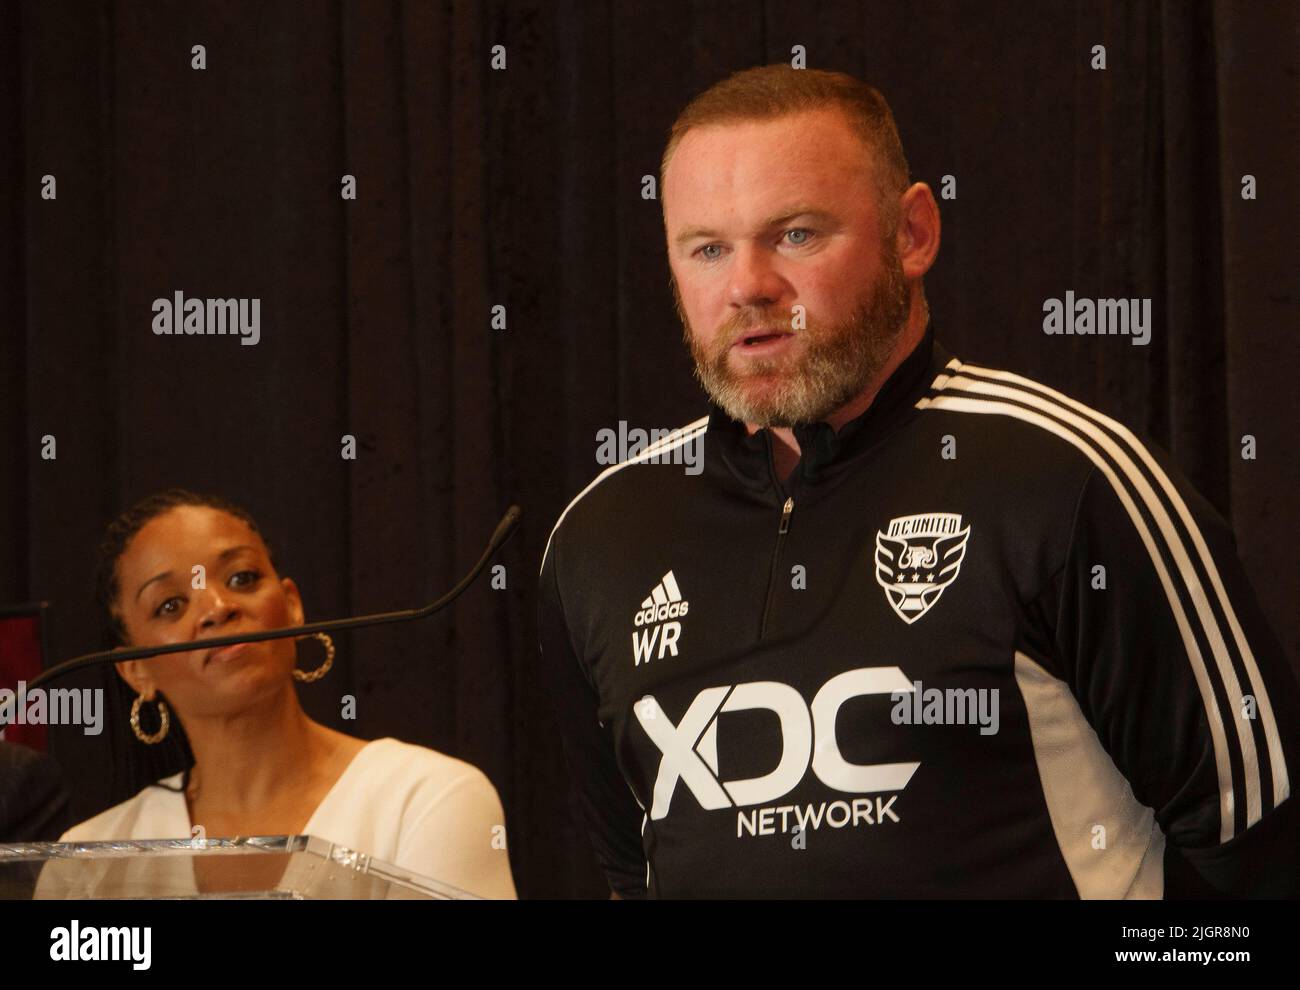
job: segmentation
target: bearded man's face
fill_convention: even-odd
[[[804,320],[795,322],[790,313],[767,312],[757,309],[736,312],[714,334],[697,334],[691,329],[674,280],[673,293],[684,341],[694,359],[696,378],[714,402],[735,420],[767,427],[785,427],[821,421],[859,395],[885,366],[909,315],[909,298],[899,259],[891,237],[882,247],[882,270],[872,284],[846,288],[859,298],[848,316],[840,321],[821,321],[816,313],[804,313]]]
[[[698,378],[710,397],[734,419],[762,426],[789,426],[822,420],[862,392],[887,363],[909,316],[909,293],[888,217],[882,217],[869,155],[841,112],[832,108],[761,121],[705,126],[688,131],[676,148],[665,177],[665,222],[675,303]]]

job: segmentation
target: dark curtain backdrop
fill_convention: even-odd
[[[548,532],[564,506],[596,472],[596,432],[623,419],[643,428],[678,426],[703,412],[669,296],[659,203],[641,199],[642,176],[656,174],[668,126],[689,97],[733,71],[807,51],[808,67],[846,70],[877,85],[892,103],[916,180],[957,179],[957,199],[941,201],[944,246],[926,284],[938,338],[960,357],[1037,377],[1153,437],[1234,525],[1249,574],[1294,663],[1300,652],[1296,430],[1297,94],[1300,15],[1292,2],[658,3],[144,3],[46,0],[5,4],[0,36],[0,308],[4,343],[0,388],[0,602],[50,600],[54,659],[99,647],[91,587],[94,548],[105,522],[137,497],[172,484],[220,492],[250,507],[316,619],[412,606],[442,593],[473,561],[505,506],[520,502],[526,523],[505,551],[507,590],[481,582],[435,620],[341,636],[335,672],[301,692],[312,716],[362,737],[393,735],[474,761],[493,779],[505,802],[516,882],[525,896],[601,895],[605,889],[568,811],[568,786],[535,663],[535,578]],[[260,297],[262,342],[153,335],[151,301],[179,290],[196,297]],[[1092,297],[1152,297],[1154,339],[1045,337],[1042,302],[1070,290]],[[105,740],[55,729],[52,747],[76,787],[74,810],[84,816],[114,801]],[[357,176],[357,202],[339,198],[344,173]],[[340,719],[342,694],[357,696],[357,720]],[[40,437],[57,437],[57,461],[40,459]],[[340,459],[342,435],[357,436],[358,459]],[[1242,174],[1258,180],[1258,200],[1240,199]],[[1257,437],[1258,459],[1240,458],[1241,435]],[[1107,69],[1089,68],[1092,45],[1106,45]],[[190,69],[193,44],[206,45],[207,70]],[[39,197],[44,174],[57,177],[57,201]],[[506,45],[507,70],[489,68],[495,44]],[[495,305],[507,307],[507,330],[489,327]]]

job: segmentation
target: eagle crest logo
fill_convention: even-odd
[[[962,527],[961,515],[953,513],[928,513],[893,518],[884,531],[877,531],[875,557],[876,579],[884,590],[888,601],[898,616],[910,625],[928,612],[958,575],[970,534],[970,526]]]

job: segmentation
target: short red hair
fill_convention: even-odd
[[[868,149],[885,231],[892,230],[897,217],[897,199],[911,185],[908,165],[890,107],[878,90],[847,74],[822,70],[794,69],[785,62],[738,71],[695,97],[672,124],[659,175],[661,198],[668,165],[681,139],[691,128],[735,122],[772,120],[792,114],[838,107]]]

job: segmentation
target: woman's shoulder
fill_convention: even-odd
[[[179,792],[182,774],[178,773],[142,790],[132,797],[72,827],[60,837],[59,842],[90,842],[116,839],[188,837],[188,829],[183,827],[177,835],[161,833],[174,831],[178,823],[174,805],[182,799]]]
[[[360,788],[346,795],[342,805],[367,808],[365,823],[351,822],[350,837],[380,859],[484,897],[514,898],[515,894],[504,838],[504,814],[499,796],[488,777],[472,763],[426,747],[386,738],[370,742],[359,755],[351,786]]]
[[[430,748],[387,737],[369,742],[356,758],[358,778],[385,790],[396,788],[418,793],[427,799],[435,800],[454,791],[488,789],[495,796],[495,790],[486,775],[474,764]]]

